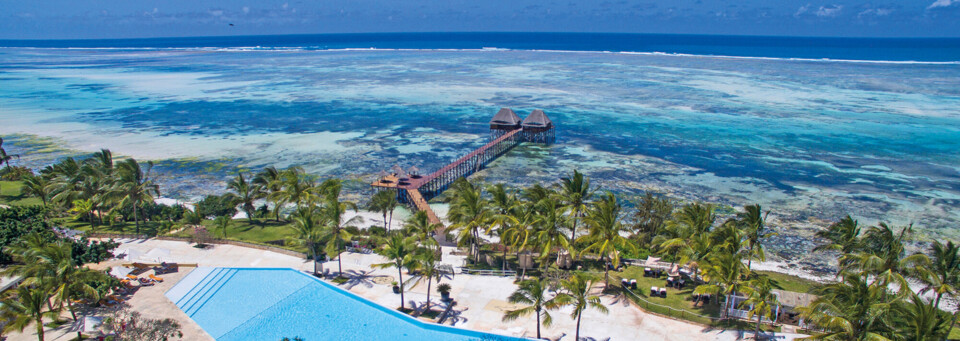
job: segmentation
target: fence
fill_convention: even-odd
[[[720,318],[710,316],[702,315],[682,309],[675,308],[659,304],[649,301],[627,288],[622,288],[634,302],[644,310],[669,317],[682,319],[708,325],[712,325],[724,320]]]
[[[477,269],[461,268],[461,273],[465,274],[485,276],[499,276],[501,277],[516,276],[517,272],[512,270],[481,270]]]

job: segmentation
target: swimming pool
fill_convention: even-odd
[[[164,294],[217,341],[261,340],[270,341],[288,337],[300,336],[307,341],[332,340],[511,340],[524,340],[518,338],[485,333],[426,323],[368,301],[340,288],[293,269],[200,268],[194,270]]]

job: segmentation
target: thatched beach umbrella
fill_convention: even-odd
[[[415,166],[411,166],[408,170],[407,172],[411,175],[415,176],[419,175],[419,169]]]

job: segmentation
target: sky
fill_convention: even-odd
[[[593,32],[860,37],[960,37],[960,0],[613,0],[338,0],[297,1],[291,0],[0,0],[0,39],[85,39],[241,35],[399,32],[491,32],[496,31]]]

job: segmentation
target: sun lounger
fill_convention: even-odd
[[[630,286],[630,282],[629,279],[625,278],[622,278],[621,281],[621,287],[623,288],[627,288]]]
[[[140,278],[136,276],[131,274],[127,274],[129,275],[126,275],[126,277],[132,280],[137,280]]]
[[[163,282],[163,279],[152,274],[151,273],[148,277],[153,280],[159,282]]]
[[[636,279],[631,279],[630,282],[630,287],[635,290],[636,288],[637,290],[637,284],[638,284]]]
[[[150,286],[155,284],[155,281],[149,278],[140,278],[138,279],[142,287],[143,286]]]
[[[667,292],[666,288],[660,288],[659,292],[660,296],[666,298],[667,296]]]
[[[653,272],[651,268],[647,267],[645,268],[644,269],[644,276],[647,277],[651,277],[653,276]]]
[[[146,270],[150,268],[151,267],[147,265],[142,263],[136,263],[136,262],[132,264],[137,270]]]
[[[650,295],[653,296],[658,296],[659,292],[659,288],[658,287],[652,286],[650,289]]]

